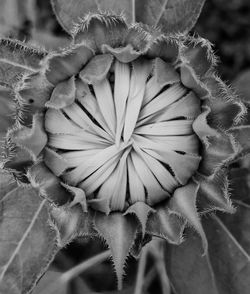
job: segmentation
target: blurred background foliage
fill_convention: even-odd
[[[250,1],[246,0],[207,0],[197,23],[192,32],[210,40],[214,45],[214,49],[220,60],[218,67],[218,73],[225,80],[233,84],[240,96],[250,105]],[[58,24],[51,8],[49,0],[0,0],[0,36],[14,38],[50,50],[66,46],[69,42],[68,36]],[[221,217],[235,237],[249,254],[250,243],[249,226],[250,221],[249,214],[249,170],[250,158],[234,165],[231,173],[232,181],[232,194],[235,201],[244,201],[247,206],[241,206],[235,216],[225,216]],[[61,272],[65,272],[83,260],[87,259],[103,250],[103,241],[81,239],[71,244],[58,254],[51,268],[42,279],[34,293],[41,294],[46,286],[60,277]],[[93,290],[98,291],[109,291],[114,290],[115,280],[111,262],[107,261],[92,267],[87,272],[72,280],[67,287],[58,288],[55,293],[68,294],[88,293],[94,294]],[[160,293],[167,281],[162,281],[157,271],[149,270],[154,260],[149,256],[147,263],[147,274],[148,280],[148,293]],[[1,104],[0,115],[6,116],[6,124],[9,124],[11,107],[8,103],[10,93],[0,88],[0,100]],[[136,261],[132,258],[127,261],[127,274],[124,285],[134,285],[138,265]],[[132,287],[118,293],[132,293]],[[2,129],[6,129],[4,125],[0,125],[0,138]],[[182,247],[184,251],[187,243],[183,243]],[[177,275],[178,273],[173,270],[172,275]],[[197,243],[197,236],[193,240]],[[237,230],[240,225],[242,230]],[[246,123],[250,122],[247,117]]]
[[[250,67],[250,0],[233,0],[229,1],[225,0],[207,0],[194,30],[201,36],[206,38],[215,45],[214,48],[216,53],[220,58],[221,61],[218,68],[218,72],[222,75],[223,79],[230,80],[234,79],[241,71]]]
[[[250,67],[250,0],[207,0],[204,6],[201,14],[193,31],[206,38],[214,44],[214,48],[221,61],[218,68],[219,73],[222,75],[223,79],[231,81],[242,71]],[[0,0],[0,34],[6,36],[17,38],[24,41],[35,43],[48,49],[52,49],[63,46],[67,43],[67,35],[57,22],[50,5],[50,0]]]

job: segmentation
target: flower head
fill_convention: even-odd
[[[165,36],[158,30],[137,24],[128,26],[122,17],[108,14],[88,15],[75,29],[73,45],[68,49],[49,54],[43,59],[41,70],[32,75],[25,76],[16,89],[17,100],[30,110],[31,116],[25,111],[23,117],[9,133],[8,142],[15,145],[16,155],[7,157],[5,167],[15,169],[20,161],[27,161],[28,180],[39,187],[41,194],[58,206],[54,216],[67,226],[61,206],[65,209],[74,208],[67,217],[72,227],[63,232],[68,236],[97,233],[105,238],[112,250],[117,272],[121,274],[125,259],[129,251],[134,252],[146,237],[153,235],[163,238],[177,245],[182,241],[183,230],[188,222],[201,235],[205,252],[208,244],[198,215],[212,210],[233,211],[228,193],[227,167],[239,150],[230,129],[240,121],[245,109],[232,92],[214,73],[215,59],[209,43],[203,39],[181,35]],[[81,214],[75,214],[79,209],[81,203]]]

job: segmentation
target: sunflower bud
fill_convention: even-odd
[[[125,259],[147,236],[161,237],[174,244],[181,244],[183,231],[188,222],[201,236],[205,253],[207,249],[207,241],[201,224],[199,214],[215,210],[234,212],[228,194],[227,166],[240,150],[230,131],[240,120],[246,109],[221,80],[214,74],[215,59],[209,43],[203,39],[179,35],[164,36],[159,31],[136,24],[128,27],[123,17],[105,14],[87,16],[75,29],[73,45],[69,48],[49,55],[43,61],[43,69],[34,76],[30,76],[28,85],[23,81],[19,93],[22,100],[27,103],[32,95],[33,99],[30,108],[33,119],[32,128],[23,125],[9,132],[9,139],[19,148],[28,151],[32,156],[34,163],[28,170],[29,180],[40,187],[42,195],[57,205],[69,208],[78,203],[83,207],[82,215],[93,223],[95,232],[105,238],[111,249],[120,283]],[[38,90],[37,95],[34,89],[35,82]],[[77,228],[79,236],[82,228]]]

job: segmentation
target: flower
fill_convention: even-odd
[[[56,206],[52,212],[66,243],[75,236],[96,234],[104,237],[111,249],[117,273],[121,278],[125,259],[129,252],[138,253],[141,245],[150,236],[161,237],[174,244],[180,244],[183,240],[183,231],[188,222],[200,235],[206,253],[207,243],[199,215],[215,210],[234,212],[228,194],[227,166],[237,155],[239,148],[230,129],[241,120],[246,108],[214,72],[216,61],[209,42],[201,38],[182,35],[164,35],[158,30],[139,24],[127,25],[123,17],[109,14],[92,14],[83,19],[74,29],[72,47],[48,54],[42,61],[40,70],[30,75],[25,75],[16,88],[17,102],[24,106],[18,121],[8,134],[5,168],[19,170],[20,162],[26,167],[27,181],[40,189],[40,193]]]

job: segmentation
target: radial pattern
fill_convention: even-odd
[[[86,83],[83,70],[78,76],[70,78],[75,82],[74,103],[61,109],[47,109],[45,124],[49,139],[47,151],[55,153],[58,158],[49,166],[56,175],[62,161],[66,168],[61,175],[65,182],[72,186],[80,187],[85,191],[87,198],[108,201],[111,211],[123,211],[130,205],[139,201],[153,205],[171,196],[174,190],[178,187],[186,184],[198,167],[200,161],[199,152],[199,141],[192,127],[193,121],[200,113],[200,101],[193,92],[183,86],[173,66],[158,58],[154,60],[140,58],[130,63],[122,63],[115,59],[106,75],[100,79]],[[157,68],[162,68],[157,73]]]

